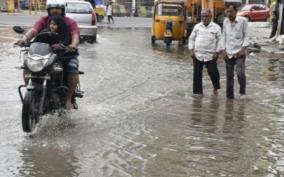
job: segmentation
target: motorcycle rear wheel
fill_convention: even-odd
[[[23,131],[28,133],[33,131],[34,130],[37,123],[39,119],[39,114],[37,111],[36,106],[40,103],[37,103],[35,93],[34,91],[27,91],[24,98],[23,102],[22,113],[22,125]]]

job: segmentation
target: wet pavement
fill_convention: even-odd
[[[225,73],[223,60],[218,62],[221,76],[221,89],[218,96],[212,95],[212,87],[208,75],[204,71],[204,97],[200,98],[192,96],[192,61],[185,47],[174,44],[168,49],[161,41],[152,47],[150,39],[150,30],[140,29],[112,29],[104,28],[99,30],[98,44],[81,44],[80,49],[80,67],[86,74],[80,78],[82,89],[86,91],[85,97],[78,101],[80,109],[65,116],[49,115],[45,117],[32,135],[27,135],[21,131],[21,104],[17,91],[17,86],[22,83],[21,71],[14,68],[20,64],[18,57],[19,48],[13,48],[11,41],[0,42],[0,109],[1,113],[0,120],[1,127],[0,132],[0,169],[2,176],[45,177],[49,176],[116,177],[278,177],[284,174],[284,106],[283,102],[284,78],[284,61],[281,55],[276,55],[261,53],[247,59],[247,91],[249,98],[245,100],[226,100],[225,95]],[[235,84],[235,94],[239,85]]]

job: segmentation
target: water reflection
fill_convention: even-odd
[[[243,133],[245,114],[245,102],[223,101],[213,96],[209,100],[206,98],[196,98],[192,100],[192,107],[190,131],[189,140],[189,157],[192,168],[192,173],[200,174],[204,169],[205,173],[200,176],[219,176],[236,175],[236,176],[250,173],[248,172],[241,173],[237,170],[242,169],[245,171],[249,171],[250,162],[245,163],[240,161],[248,161],[245,152],[244,147],[245,138]],[[194,169],[197,163],[200,165],[198,170]],[[243,166],[244,163],[248,166]],[[204,168],[200,167],[200,166],[204,166]]]
[[[167,46],[162,44],[164,43],[152,45],[152,50],[154,53],[155,54],[159,54],[156,56],[160,56],[160,55],[165,56],[165,58],[171,57],[170,58],[172,59],[170,60],[186,59],[191,58],[188,56],[190,56],[187,48],[182,46],[173,45],[169,47],[165,47]]]
[[[209,99],[209,104],[207,110],[208,110],[206,115],[205,113],[205,118],[204,125],[206,125],[208,127],[206,131],[208,133],[216,133],[217,129],[216,124],[218,117],[218,113],[220,104],[218,99],[215,98],[217,97],[212,96],[210,100]]]
[[[279,77],[282,81],[284,78],[284,60],[280,60],[279,63]],[[284,83],[283,81],[281,85],[282,85],[283,87]]]
[[[192,125],[195,126],[199,125],[201,123],[202,119],[202,98],[195,98],[197,99],[193,99],[192,102],[192,111],[191,115]]]
[[[68,113],[59,111],[58,113],[50,114],[42,117],[42,119],[40,123],[37,127],[34,133],[28,135],[27,139],[23,142],[23,146],[20,151],[21,153],[22,165],[19,170],[20,174],[27,177],[41,177],[56,176],[69,177],[78,176],[78,166],[79,160],[75,155],[70,143],[67,138],[70,133],[75,126],[74,122],[73,122]]]
[[[243,134],[243,130],[245,123],[244,124],[245,108],[245,102],[238,102],[234,100],[227,100],[225,103],[224,122],[222,128],[222,142],[219,149],[226,150],[221,154],[220,159],[224,162],[229,161],[235,164],[235,167],[227,166],[227,170],[231,174],[240,174],[239,170],[242,169],[245,174],[249,174],[246,171],[250,170],[251,165],[246,156],[246,150],[247,150],[244,146],[246,141],[248,137]]]
[[[264,79],[268,81],[276,81],[279,77],[278,78],[279,72],[279,68],[278,70],[279,64],[279,59],[275,58],[273,59],[269,59],[266,67],[264,70],[263,75]]]
[[[152,47],[144,44],[150,43],[147,31],[128,31],[106,30],[101,33],[100,43],[92,45],[86,44],[82,45],[81,65],[83,70],[87,73],[86,77],[82,77],[82,82],[87,94],[85,98],[80,101],[80,117],[76,112],[75,124],[67,120],[47,119],[32,140],[25,140],[20,129],[20,107],[15,111],[14,105],[18,99],[16,89],[17,83],[11,82],[21,73],[10,72],[2,81],[11,85],[9,90],[2,86],[2,95],[11,95],[12,104],[7,104],[7,99],[3,99],[2,107],[6,108],[0,122],[3,126],[1,141],[2,159],[1,169],[8,169],[1,176],[8,176],[12,173],[18,176],[104,176],[124,177],[128,176],[143,177],[187,177],[191,176],[210,177],[230,176],[235,177],[261,177],[268,173],[264,170],[257,175],[251,173],[257,158],[260,164],[267,158],[267,150],[272,141],[267,141],[262,137],[269,137],[280,143],[271,145],[280,150],[283,145],[283,116],[273,113],[283,111],[282,90],[283,86],[281,82],[284,62],[277,60],[271,60],[250,58],[248,74],[251,81],[248,89],[254,92],[253,104],[236,100],[232,101],[225,101],[224,96],[196,98],[191,97],[192,61],[187,53],[187,49],[173,45],[167,49],[162,42]],[[3,51],[0,59],[4,73],[18,62],[9,58],[17,58],[18,54],[3,43],[1,47]],[[273,72],[267,77],[278,82],[265,82],[259,78],[263,66],[268,62],[268,70]],[[277,121],[271,129],[266,128],[272,116]],[[205,89],[211,90],[210,84],[205,84]],[[135,40],[129,37],[132,33],[136,36]],[[271,106],[279,105],[275,110],[271,110]],[[220,72],[224,73],[224,67],[220,67]],[[270,109],[269,114],[264,109]],[[276,164],[274,159],[270,164]],[[259,150],[262,145],[264,150]],[[267,169],[265,163],[263,169]],[[263,96],[267,99],[265,103]],[[10,145],[11,140],[15,141]]]
[[[225,110],[224,119],[225,117],[223,128],[223,133],[225,133],[226,139],[235,141],[233,142],[236,143],[238,142],[234,140],[239,140],[241,136],[242,130],[242,129],[244,126],[244,118],[245,112],[244,114],[245,108],[245,102],[238,102],[230,100],[227,100],[225,104]],[[234,139],[229,139],[232,138]]]
[[[209,100],[205,101],[204,99],[200,98],[194,98],[192,101],[192,111],[191,115],[192,125],[196,127],[201,127],[204,129],[201,131],[208,133],[215,133],[216,129],[216,122],[218,118],[219,104],[220,106],[218,99],[215,98],[217,97],[212,96]]]
[[[65,177],[71,177],[78,176],[78,165],[77,167],[78,160],[75,156],[71,148],[61,147],[56,147],[40,145],[34,146],[36,145],[24,147],[21,151],[23,164],[19,171],[21,176],[30,177],[48,177],[52,176]]]

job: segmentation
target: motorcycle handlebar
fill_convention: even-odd
[[[22,46],[20,45],[16,42],[14,43],[13,44],[13,48],[18,47],[27,47],[27,45]]]
[[[13,48],[17,47],[18,45],[19,47],[18,43],[14,42],[16,43],[13,43]]]
[[[58,43],[60,44],[56,44],[51,46],[53,51],[53,52],[57,53],[64,52],[76,52],[79,50],[77,49],[72,49],[68,47],[70,46],[65,46],[64,44]],[[25,47],[25,48],[29,47],[29,45],[33,42],[29,42],[22,45],[18,43],[20,42],[18,41],[13,43],[13,47]]]
[[[66,53],[71,52],[76,52],[79,50],[77,49],[73,49],[68,46],[66,46],[63,44],[56,44],[52,46],[53,51],[58,52],[68,52]]]
[[[13,47],[28,47],[29,45],[29,43],[23,43],[22,45],[18,43],[20,42],[18,41],[13,43]]]

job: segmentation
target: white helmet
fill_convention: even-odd
[[[60,8],[65,9],[65,5],[64,0],[47,0],[46,3],[46,9],[49,10],[51,8]]]

